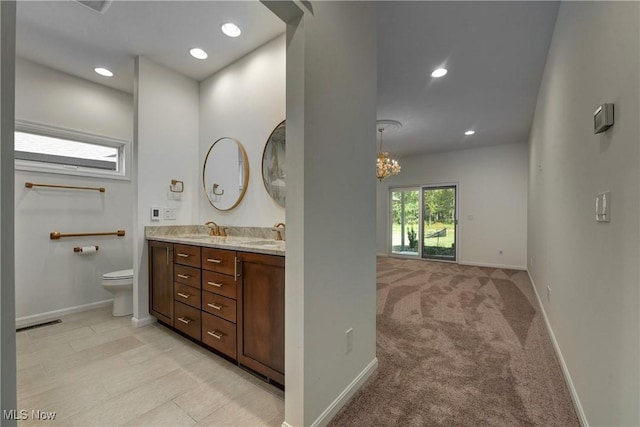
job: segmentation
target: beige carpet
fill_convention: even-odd
[[[579,426],[577,418],[534,293],[526,272],[513,270],[465,266],[455,264],[385,258],[379,258],[377,274],[378,315],[377,320],[377,353],[379,368],[368,382],[331,422],[332,426]]]

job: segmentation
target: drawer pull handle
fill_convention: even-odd
[[[208,257],[207,262],[215,263],[219,264],[222,263],[222,260],[216,259],[209,259]]]
[[[177,256],[185,258],[189,258],[187,257],[192,256],[190,254],[178,253],[177,252]]]
[[[192,320],[187,318],[181,317],[179,317],[178,320],[186,324],[189,324]]]
[[[184,279],[189,279],[191,276],[190,275],[178,274],[177,276]]]
[[[179,296],[184,298],[187,299],[192,295],[184,293],[183,293],[179,293],[176,295],[180,295]]]
[[[208,331],[207,333],[217,339],[220,339],[225,335],[217,331]]]
[[[215,304],[209,303],[207,305],[212,308],[217,309],[215,310],[220,310],[224,307],[223,306]]]
[[[219,288],[223,286],[223,284],[221,283],[211,282],[209,281],[206,283],[212,286],[218,287]]]

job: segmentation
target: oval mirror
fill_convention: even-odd
[[[246,151],[240,142],[232,138],[224,137],[215,141],[206,154],[203,167],[203,185],[206,196],[212,206],[221,211],[227,211],[236,207],[241,201],[245,194],[249,178],[249,165]]]
[[[276,126],[267,140],[263,154],[262,163],[262,172],[263,180],[266,190],[269,194],[280,206],[285,207],[285,149],[286,119]]]

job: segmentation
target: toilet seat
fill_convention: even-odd
[[[121,270],[107,273],[102,275],[102,280],[115,280],[132,279],[133,277],[133,269],[127,269],[125,270]]]

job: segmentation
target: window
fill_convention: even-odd
[[[91,176],[120,179],[128,179],[125,166],[125,151],[128,146],[125,141],[91,134],[54,127],[19,121],[16,125],[15,138],[15,151],[16,169],[76,175]]]

